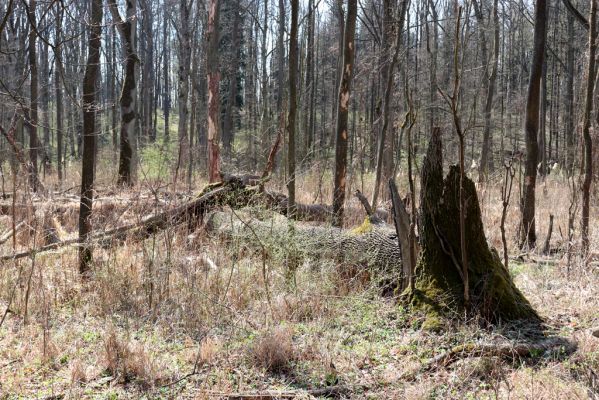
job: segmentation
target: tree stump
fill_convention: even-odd
[[[421,256],[416,269],[416,285],[410,296],[412,305],[425,311],[428,316],[422,328],[435,329],[440,327],[440,316],[460,315],[467,311],[477,314],[490,323],[524,320],[540,322],[540,318],[528,301],[514,284],[509,272],[502,263],[496,250],[489,247],[484,232],[479,204],[474,183],[468,178],[464,179],[465,216],[466,230],[466,247],[468,254],[468,271],[470,291],[470,299],[469,310],[465,310],[460,247],[459,204],[459,188],[460,172],[458,166],[452,166],[446,178],[443,174],[443,160],[440,128],[435,128],[423,163],[421,181],[420,224]]]

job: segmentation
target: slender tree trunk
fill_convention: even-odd
[[[574,76],[575,72],[574,63],[574,50],[575,42],[574,19],[571,14],[568,14],[567,35],[566,68],[566,91],[565,95],[566,107],[565,118],[566,122],[565,126],[566,158],[566,169],[569,175],[573,173],[575,157],[574,154],[575,150],[574,137],[574,123],[575,119],[574,110]]]
[[[387,132],[390,121],[391,105],[391,93],[393,89],[393,72],[397,63],[400,49],[402,33],[405,17],[409,4],[409,0],[402,0],[402,4],[398,21],[399,25],[396,31],[396,40],[394,53],[389,66],[389,70],[386,76],[386,83],[383,106],[383,122],[380,135],[378,141],[375,178],[375,183],[371,205],[376,209],[382,178],[384,166],[384,157]]]
[[[177,180],[179,170],[186,170],[189,161],[187,152],[188,138],[189,110],[188,106],[189,94],[189,84],[191,53],[191,34],[190,25],[191,4],[188,3],[189,0],[179,0],[180,23],[179,32],[179,57],[178,80],[178,112],[179,116],[178,127],[179,148],[177,164],[175,175],[175,180]]]
[[[346,187],[347,154],[349,130],[348,129],[348,117],[350,100],[351,86],[353,74],[355,47],[355,43],[354,39],[357,14],[357,0],[348,0],[347,18],[345,26],[343,53],[343,70],[339,90],[337,120],[337,129],[335,153],[335,172],[333,198],[334,226],[342,227],[343,223],[344,207]]]
[[[164,53],[163,76],[163,101],[164,125],[165,142],[168,142],[170,135],[170,81],[169,77],[170,59],[170,48],[168,30],[168,20],[166,17],[167,0],[164,0],[163,9],[164,18],[163,25],[163,39]]]
[[[142,0],[142,17],[143,51],[142,99],[142,128],[143,136],[153,143],[156,138],[152,123],[152,105],[154,97],[154,59],[153,18],[152,1],[146,0]]]
[[[225,153],[230,153],[233,144],[235,124],[234,124],[237,95],[237,80],[240,61],[240,43],[241,39],[240,26],[241,21],[240,8],[239,0],[237,0],[231,4],[234,13],[233,20],[233,25],[231,34],[232,38],[231,54],[232,58],[230,61],[231,65],[229,76],[228,95],[226,102],[225,114],[224,116],[222,137],[223,141],[223,146]]]
[[[307,47],[305,84],[307,92],[307,103],[305,107],[304,118],[305,153],[309,157],[311,157],[313,142],[314,101],[315,95],[314,70],[315,70],[314,63],[315,50],[314,43],[314,31],[315,19],[314,0],[309,0],[308,5]]]
[[[593,167],[592,138],[590,134],[591,116],[593,106],[596,71],[595,62],[596,64],[597,40],[597,23],[596,19],[597,13],[597,0],[591,0],[591,6],[589,20],[589,44],[588,67],[585,104],[583,122],[584,158],[584,178],[581,186],[582,194],[582,222],[581,220],[582,251],[585,256],[589,253],[589,225],[590,203],[590,190],[593,177]],[[597,118],[599,123],[599,113]]]
[[[539,152],[539,157],[537,167],[539,176],[544,180],[546,176],[547,172],[547,134],[546,125],[547,103],[547,61],[545,60],[543,64],[541,83],[541,94],[540,107],[539,128],[538,140]]]
[[[493,48],[492,63],[490,73],[485,72],[486,96],[484,111],[484,118],[483,139],[482,148],[479,166],[479,181],[484,181],[488,172],[492,171],[493,166],[492,162],[493,158],[489,156],[492,145],[492,114],[499,56],[499,28],[500,30],[497,6],[499,1],[494,0],[492,13],[494,33],[493,38]],[[484,71],[488,71],[489,60],[485,58],[484,61],[487,65]],[[482,12],[478,11],[477,16],[481,13],[481,17],[478,24],[482,23]],[[482,39],[486,40],[483,34]],[[480,25],[479,29],[484,29]]]
[[[523,191],[521,203],[522,203],[521,246],[533,249],[536,243],[535,212],[535,196],[538,156],[538,148],[537,137],[539,125],[539,114],[541,81],[544,59],[546,35],[547,5],[545,0],[537,0],[535,10],[535,24],[533,42],[533,53],[530,77],[527,96],[525,128],[526,150],[525,175]]]
[[[43,154],[42,156],[43,162],[43,172],[44,176],[48,173],[51,166],[50,139],[49,97],[50,88],[49,69],[49,46],[46,40],[42,46],[42,52],[40,61],[41,63],[41,69],[40,73],[41,79],[41,92],[40,96],[41,102],[42,121],[43,129],[43,146],[42,150]]]
[[[282,112],[284,91],[285,61],[284,57],[285,55],[284,36],[285,30],[285,0],[278,0],[278,6],[279,10],[278,15],[279,19],[277,39],[277,100],[276,98],[277,113]]]
[[[117,27],[121,38],[125,60],[123,86],[120,99],[121,117],[120,150],[119,166],[117,183],[120,185],[132,186],[134,182],[135,155],[136,143],[136,136],[135,132],[136,122],[137,78],[136,64],[139,60],[135,52],[136,18],[137,0],[128,0],[126,4],[126,20],[122,19],[115,0],[107,0],[113,20]]]
[[[29,0],[28,18],[30,23],[28,53],[30,70],[30,104],[28,112],[27,124],[29,131],[29,154],[30,162],[32,167],[30,173],[29,181],[33,191],[37,191],[38,173],[38,148],[39,146],[37,133],[38,119],[38,70],[36,46],[37,33],[36,12],[37,0]]]
[[[219,0],[210,0],[209,5],[208,23],[206,32],[207,42],[207,74],[208,96],[208,163],[209,181],[212,183],[220,180],[220,157],[219,144],[220,136],[219,132],[220,126],[219,120],[220,106],[219,94],[220,76],[219,59],[218,55],[219,35]]]
[[[299,0],[291,0],[291,23],[289,49],[289,109],[287,126],[288,138],[288,152],[287,156],[288,166],[288,180],[287,184],[288,192],[288,216],[295,218],[296,211],[295,196],[295,183],[296,178],[295,174],[296,160],[295,148],[296,142],[296,125],[297,103],[297,81],[298,59],[298,26]]]
[[[263,13],[264,13],[262,26],[261,53],[261,77],[262,81],[261,92],[261,133],[262,133],[261,137],[264,143],[270,138],[268,126],[268,84],[267,61],[267,46],[268,24],[269,17],[268,8],[268,0],[264,0],[264,6]]]
[[[60,43],[61,39],[62,23],[62,12],[61,3],[57,3],[57,8],[55,12],[55,22],[56,26],[55,33],[55,51],[54,76],[56,111],[56,128],[57,150],[57,159],[56,163],[59,182],[62,183],[63,177],[63,105],[61,81],[61,76],[64,72],[62,64],[62,47]]]
[[[79,270],[82,275],[88,273],[92,259],[92,251],[87,241],[92,228],[91,222],[94,188],[94,166],[97,136],[96,115],[97,105],[98,77],[100,70],[100,55],[103,9],[102,0],[92,0],[90,21],[89,50],[83,83],[83,150],[81,184],[81,195],[79,221],[79,239],[82,245],[79,249]]]

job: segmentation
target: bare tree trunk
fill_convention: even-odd
[[[261,131],[262,135],[261,135],[263,142],[266,142],[270,135],[268,133],[268,84],[267,61],[267,42],[269,13],[268,12],[268,0],[264,0],[263,21],[262,27],[261,52],[261,77],[262,81],[261,94]]]
[[[123,47],[123,51],[125,58],[123,86],[120,99],[121,117],[120,150],[119,166],[117,183],[120,185],[132,186],[134,182],[136,136],[135,132],[136,118],[137,80],[136,64],[139,60],[135,52],[136,18],[137,0],[128,0],[126,7],[126,20],[122,19],[115,0],[107,0],[113,20],[116,25],[120,35]]]
[[[334,213],[333,226],[342,227],[343,223],[344,206],[346,187],[347,154],[348,146],[348,118],[355,49],[355,44],[354,39],[357,14],[357,0],[348,0],[347,19],[345,25],[343,53],[343,65],[341,81],[339,91],[337,117],[337,129],[335,155],[335,170],[333,200],[333,209]]]
[[[191,58],[191,36],[190,25],[191,4],[186,0],[179,0],[180,25],[179,30],[179,57],[178,80],[178,112],[179,116],[178,127],[179,148],[175,176],[175,183],[178,177],[179,169],[186,170],[189,160],[187,151],[188,142],[189,110],[188,106],[190,66]]]
[[[309,0],[308,5],[307,47],[305,84],[307,92],[307,104],[305,108],[304,117],[305,152],[308,157],[312,156],[312,149],[314,140],[313,136],[314,122],[314,114],[315,84],[314,73],[315,75],[315,48],[314,39],[315,19],[314,0]]]
[[[43,144],[42,148],[43,172],[44,176],[50,172],[51,165],[50,142],[50,129],[49,106],[49,93],[50,89],[49,70],[49,46],[46,40],[42,45],[41,59],[40,60],[41,66],[40,77],[41,75],[40,96],[41,102],[40,106],[42,115],[41,117],[43,129]]]
[[[288,202],[288,216],[293,219],[296,215],[295,192],[295,183],[296,178],[295,174],[296,160],[295,148],[296,142],[296,125],[297,103],[297,81],[298,59],[298,26],[299,0],[291,0],[291,23],[289,49],[289,109],[287,126],[288,136],[288,153],[287,157],[288,165],[288,180],[287,184],[289,201]]]
[[[278,17],[279,17],[277,38],[277,93],[276,104],[278,113],[282,112],[284,92],[284,80],[285,72],[284,74],[285,58],[284,60],[285,52],[284,42],[285,24],[285,0],[278,0],[278,6],[279,10]]]
[[[391,98],[391,93],[393,89],[393,72],[398,61],[399,52],[405,16],[409,5],[409,0],[403,0],[398,20],[399,25],[396,31],[396,37],[395,50],[389,66],[389,70],[386,76],[386,83],[383,107],[383,123],[378,141],[375,178],[375,184],[371,204],[374,209],[376,209],[382,178],[384,166],[384,157],[386,141],[386,136],[390,120],[391,106],[390,108]]]
[[[230,153],[234,139],[234,133],[235,125],[234,121],[237,95],[237,81],[240,58],[240,43],[241,39],[240,26],[241,21],[240,8],[240,2],[237,0],[231,3],[233,10],[233,25],[231,34],[232,38],[231,55],[232,56],[229,77],[228,94],[226,102],[222,136],[224,150],[226,154]]]
[[[566,155],[566,169],[569,175],[573,173],[574,163],[575,158],[574,155],[574,122],[575,118],[574,113],[574,75],[575,71],[574,64],[574,43],[575,39],[574,24],[574,17],[570,14],[568,14],[567,34],[566,69],[566,95],[565,93],[566,107],[565,117],[566,121],[565,127]]]
[[[220,137],[219,132],[220,126],[219,122],[220,104],[219,95],[220,73],[218,55],[219,33],[219,0],[210,0],[209,7],[208,22],[206,34],[208,46],[207,51],[207,74],[208,96],[208,163],[209,181],[212,183],[220,180],[220,168],[219,141]]]
[[[152,1],[142,0],[142,6],[143,36],[144,34],[143,42],[145,51],[143,55],[143,59],[142,98],[142,116],[143,114],[142,127],[143,135],[151,142],[156,141],[156,133],[153,129],[152,120],[152,105],[154,97],[154,59],[153,18]]]
[[[81,182],[81,195],[79,221],[79,238],[81,245],[79,249],[79,270],[82,275],[88,273],[92,259],[92,251],[87,242],[88,237],[91,231],[91,222],[94,188],[94,167],[97,136],[96,127],[96,119],[97,101],[96,94],[98,90],[97,84],[100,71],[100,55],[103,9],[101,0],[92,0],[91,5],[89,50],[83,83],[83,152]]]
[[[37,191],[38,173],[38,166],[37,162],[38,156],[38,146],[39,146],[37,133],[38,119],[38,71],[36,45],[37,34],[36,17],[36,12],[37,0],[29,0],[28,17],[30,25],[28,50],[30,70],[30,105],[28,111],[27,125],[29,130],[29,154],[30,162],[32,167],[30,173],[29,181],[33,191]]]
[[[597,50],[597,23],[596,19],[597,13],[597,0],[591,0],[591,6],[589,20],[589,45],[588,66],[585,104],[583,120],[584,162],[584,178],[581,186],[582,194],[582,219],[581,223],[582,249],[583,255],[587,256],[589,249],[589,223],[590,201],[590,190],[593,177],[592,138],[590,134],[591,116],[593,106],[595,79],[596,75],[595,58]]]
[[[61,39],[62,23],[63,11],[61,7],[61,3],[57,3],[57,8],[55,12],[55,22],[56,26],[55,33],[55,52],[54,75],[56,111],[56,127],[57,149],[57,170],[59,182],[62,183],[63,177],[63,105],[61,81],[61,76],[64,72],[62,64],[62,51],[60,43]]]
[[[522,247],[534,248],[536,244],[535,211],[535,196],[538,154],[538,148],[537,137],[539,125],[539,107],[542,71],[544,60],[546,33],[547,5],[545,0],[537,0],[535,12],[534,44],[531,71],[527,97],[525,129],[526,147],[525,178],[521,205],[522,209],[521,242]]]
[[[499,28],[500,30],[497,6],[499,1],[494,0],[492,13],[494,33],[492,63],[489,74],[489,61],[485,57],[484,62],[486,63],[485,70],[486,98],[484,112],[484,118],[483,139],[482,148],[479,166],[479,181],[484,181],[489,171],[492,171],[493,166],[492,159],[489,155],[492,144],[492,133],[491,133],[493,102],[496,82],[499,54]],[[478,10],[476,14],[479,21],[479,30],[484,29],[482,25],[483,20],[481,10],[476,7],[474,8]],[[484,43],[485,37],[482,33],[481,38],[482,41],[481,46],[486,46]]]
[[[170,81],[169,77],[170,59],[170,48],[168,30],[168,20],[166,17],[167,0],[164,0],[163,9],[164,18],[163,23],[163,39],[164,53],[163,76],[163,105],[162,103],[164,118],[164,129],[165,141],[167,141],[170,136]]]

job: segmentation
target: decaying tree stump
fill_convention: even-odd
[[[465,312],[460,246],[459,211],[459,186],[460,172],[457,166],[451,166],[448,176],[444,179],[442,161],[442,147],[440,130],[434,129],[422,167],[421,186],[420,221],[420,237],[422,252],[416,270],[416,285],[410,296],[413,305],[421,308],[428,313],[424,328],[435,328],[439,323],[439,315],[458,314]],[[508,271],[502,263],[495,249],[490,248],[485,237],[480,208],[474,183],[466,177],[464,184],[466,239],[466,246],[469,261],[468,272],[470,287],[470,301],[469,310],[489,322],[523,320],[540,321],[540,318],[527,300],[514,284]]]

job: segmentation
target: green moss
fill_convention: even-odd
[[[369,232],[373,230],[373,227],[369,217],[366,217],[363,223],[357,227],[351,230],[351,234],[360,235]]]
[[[410,296],[412,306],[424,312],[426,319],[423,327],[436,329],[441,326],[440,317],[452,317],[463,314],[465,310],[462,279],[460,275],[461,264],[457,266],[454,260],[462,263],[459,224],[459,183],[460,175],[458,166],[452,166],[447,177],[442,182],[439,178],[443,174],[429,174],[427,180],[423,180],[423,193],[421,216],[421,238],[423,251],[416,269],[416,288]],[[485,237],[476,190],[473,182],[465,177],[463,186],[466,202],[465,219],[465,230],[470,292],[470,310],[489,322],[523,320],[541,321],[530,304],[514,284],[509,272],[504,266],[495,250],[489,247]],[[443,187],[442,195],[438,190],[428,190],[428,186],[435,187],[439,185]]]

